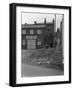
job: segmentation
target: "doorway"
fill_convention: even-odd
[[[27,49],[35,49],[36,47],[36,40],[27,40]]]

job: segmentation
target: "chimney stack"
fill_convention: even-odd
[[[34,21],[34,24],[36,24],[36,21]]]

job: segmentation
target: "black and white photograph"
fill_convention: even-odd
[[[24,86],[39,85],[58,84],[71,83],[71,7],[65,6],[44,5],[28,4],[22,4],[12,3],[14,4],[10,4],[10,86]]]
[[[64,15],[60,14],[53,14],[45,13],[47,14],[41,13],[32,13],[26,12],[28,13],[22,12],[21,17],[22,21],[21,26],[21,40],[22,38],[21,43],[22,46],[21,51],[21,76],[23,77],[27,77],[44,76],[51,76],[64,75],[64,63],[63,46],[63,36],[64,20]]]

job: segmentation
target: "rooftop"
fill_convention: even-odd
[[[42,23],[37,23],[35,24],[22,24],[22,28],[45,28],[47,26],[45,25],[49,25],[49,26],[53,24],[54,23],[46,23],[46,24]]]

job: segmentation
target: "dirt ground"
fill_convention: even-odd
[[[48,68],[41,67],[35,66],[24,64],[23,63],[21,68],[22,68],[21,72],[22,70],[21,75],[23,77],[31,77],[44,76],[51,76],[64,75],[64,72],[60,70]]]

